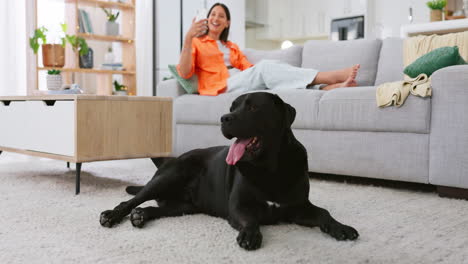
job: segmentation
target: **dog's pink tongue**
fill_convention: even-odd
[[[229,152],[227,156],[226,161],[229,165],[234,165],[240,160],[243,155],[244,154],[246,145],[250,142],[250,139],[237,139],[230,147]]]

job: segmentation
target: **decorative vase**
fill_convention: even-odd
[[[115,90],[114,95],[127,96],[128,94],[128,92],[126,91],[116,91]]]
[[[45,67],[49,67],[60,68],[64,66],[65,62],[65,49],[59,44],[43,44],[42,47],[43,64]]]
[[[106,24],[106,34],[109,35],[114,36],[119,35],[119,24],[115,22],[108,21]]]
[[[88,53],[84,55],[79,55],[79,64],[80,68],[93,68],[93,50],[90,48],[88,48]]]
[[[438,21],[442,21],[442,10],[437,10],[433,9],[435,10],[431,10],[430,15],[430,20],[431,22]]]
[[[48,90],[61,90],[62,86],[62,77],[60,74],[54,75],[56,74],[52,75],[48,74],[46,77],[47,85]]]
[[[107,52],[104,57],[104,63],[106,64],[110,64],[114,63],[114,55],[112,51],[112,49],[113,48],[109,47]]]

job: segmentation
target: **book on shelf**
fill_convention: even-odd
[[[81,33],[93,33],[93,29],[92,24],[90,20],[89,13],[86,11],[82,9],[79,9],[79,17],[78,15],[80,30]]]
[[[79,88],[70,88],[72,89],[55,90],[48,90],[43,92],[46,94],[53,94],[57,95],[64,94],[82,94],[83,92],[84,91]]]
[[[78,13],[79,30],[80,33],[86,33],[83,19],[82,10],[80,9]]]
[[[124,67],[123,69],[123,64],[121,63],[104,63],[101,65],[101,69],[105,70],[109,70],[122,71],[126,69]]]
[[[88,12],[83,10],[84,11],[85,19],[85,24],[88,30],[88,33],[94,33],[92,25],[89,14]]]

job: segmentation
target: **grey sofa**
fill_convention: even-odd
[[[337,89],[329,91],[303,89],[297,90],[274,91],[284,100],[296,108],[297,114],[293,127],[295,135],[307,149],[309,170],[313,172],[354,176],[422,183],[436,185],[440,192],[453,191],[467,192],[468,186],[468,65],[448,67],[435,72],[432,77],[432,98],[424,98],[409,96],[402,107],[378,108],[376,104],[375,86],[385,82],[403,80],[403,39],[390,38],[383,40],[359,40],[335,42],[329,41],[310,41],[301,46],[295,46],[289,49],[273,51],[243,50],[252,64],[264,59],[279,59],[299,67],[315,68],[322,71],[337,69],[359,63],[361,67],[357,79],[359,87]],[[157,96],[169,96],[174,98],[174,156],[195,148],[231,144],[220,132],[220,116],[227,112],[231,103],[239,94],[229,93],[213,97],[186,94],[175,80],[168,80],[161,83],[157,88]]]

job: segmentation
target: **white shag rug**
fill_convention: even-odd
[[[99,212],[112,208],[124,200],[131,198],[123,189],[130,184],[145,184],[153,175],[155,168],[149,159],[126,160],[88,163],[83,164],[81,194],[75,197],[75,178],[74,163],[68,170],[64,162],[3,152],[0,157],[0,263],[224,263],[437,263],[468,263],[468,201],[440,198],[436,194],[317,180],[311,180],[310,200],[315,204],[328,209],[335,218],[344,223],[354,226],[360,233],[359,239],[352,242],[340,242],[323,233],[317,228],[312,229],[295,225],[283,225],[262,227],[263,243],[259,251],[247,252],[238,246],[235,239],[237,234],[225,220],[204,215],[164,218],[149,223],[142,229],[133,228],[127,219],[112,229],[100,227]],[[155,202],[148,202],[143,205],[151,205]]]

